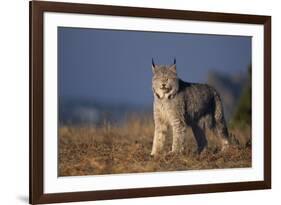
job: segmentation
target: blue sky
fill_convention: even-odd
[[[153,98],[151,90],[151,60],[153,57],[156,64],[172,64],[174,57],[177,59],[177,69],[179,77],[185,81],[198,82],[205,82],[209,71],[213,70],[227,74],[246,73],[247,67],[251,62],[251,37],[235,36],[209,35],[170,33],[108,30],[58,27],[58,53],[59,95],[60,99],[87,99],[120,104],[145,105],[151,104]]]

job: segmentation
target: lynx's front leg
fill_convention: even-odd
[[[180,153],[184,151],[185,138],[186,132],[186,127],[185,123],[181,120],[180,119],[176,119],[172,121],[173,140],[172,145],[172,153]]]
[[[168,125],[162,121],[157,118],[155,118],[155,129],[154,134],[153,145],[151,155],[153,156],[158,154],[162,152],[164,147],[166,137],[168,129]]]

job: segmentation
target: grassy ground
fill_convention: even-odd
[[[109,124],[100,127],[78,126],[64,126],[59,128],[59,176],[66,176],[89,175],[103,174],[126,173],[166,171],[224,168],[251,167],[251,148],[250,129],[246,128],[242,130],[234,129],[230,130],[231,134],[231,146],[224,152],[220,152],[219,144],[216,138],[212,133],[208,133],[208,147],[199,156],[196,152],[196,144],[192,132],[188,129],[187,136],[187,144],[186,149],[183,155],[176,155],[168,154],[171,146],[171,137],[167,139],[166,148],[166,153],[156,158],[150,156],[152,145],[154,127],[152,117],[131,117],[127,122],[120,126],[113,126]]]

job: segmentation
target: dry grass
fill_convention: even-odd
[[[199,155],[196,152],[196,144],[190,129],[188,132],[187,147],[183,155],[177,155],[167,154],[171,145],[171,138],[167,139],[166,154],[153,159],[150,155],[152,144],[154,127],[151,117],[135,117],[128,118],[127,122],[120,126],[113,126],[109,124],[99,127],[79,126],[64,126],[59,129],[59,176],[66,176],[89,175],[104,174],[127,173],[146,172],[167,171],[203,169],[251,167],[251,148],[250,129],[240,130],[231,130],[231,139],[232,143],[228,150],[224,152],[220,152],[216,138],[212,133],[208,133],[208,148]]]

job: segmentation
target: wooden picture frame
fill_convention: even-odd
[[[69,3],[31,1],[30,4],[30,98],[30,189],[30,204],[35,204],[65,202],[114,199],[174,195],[205,193],[235,191],[265,189],[271,189],[271,16],[266,16],[205,12],[157,9],[151,8],[142,8],[111,6]],[[44,19],[43,16],[44,12],[50,12],[105,15],[115,16],[138,17],[164,19],[173,19],[231,23],[256,24],[263,26],[264,36],[264,115],[264,151],[263,164],[264,180],[258,181],[208,184],[188,185],[157,187],[127,189],[73,192],[59,193],[44,193],[43,144],[44,142],[43,137],[43,105],[44,91],[43,87],[44,77],[44,72],[43,64],[44,60],[43,51],[43,43],[44,39],[43,32]]]

